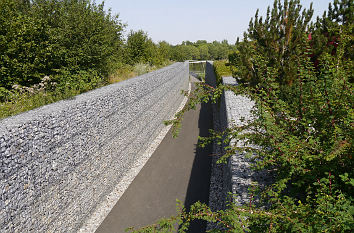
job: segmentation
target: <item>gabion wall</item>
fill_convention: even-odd
[[[134,161],[142,154],[164,126],[162,121],[171,118],[184,98],[180,91],[188,89],[189,68],[188,63],[176,63],[165,68],[120,83],[114,84],[62,101],[39,108],[19,115],[1,120],[0,127],[0,232],[76,232],[85,220],[90,216],[97,205],[111,192],[113,188],[130,168]]]

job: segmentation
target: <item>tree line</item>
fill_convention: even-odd
[[[176,45],[172,45],[165,41],[161,41],[155,44],[148,36],[148,34],[142,30],[132,31],[128,34],[126,46],[127,51],[126,52],[129,64],[132,64],[141,62],[145,63],[148,62],[152,64],[160,64],[167,60],[175,61],[196,60],[220,60],[227,59],[230,52],[234,47],[234,45],[230,45],[227,40],[208,42],[205,40],[199,40],[195,42],[188,41],[184,41],[180,44]]]
[[[161,65],[168,61],[181,61],[195,59],[226,59],[231,46],[226,41],[209,43],[205,41],[187,42],[174,46],[165,41],[154,43],[147,33],[141,30],[129,32],[126,38],[124,34],[125,25],[121,22],[120,18],[109,11],[105,11],[103,4],[96,4],[89,0],[34,0],[30,1],[20,0],[0,0],[0,56],[0,88],[11,90],[13,85],[29,86],[40,83],[43,76],[50,76],[59,86],[75,82],[91,82],[90,77],[100,76],[103,80],[111,73],[126,64],[133,65],[139,63],[147,63],[151,65]]]

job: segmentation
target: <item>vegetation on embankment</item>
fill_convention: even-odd
[[[165,42],[154,43],[144,30],[130,31],[125,38],[124,31],[126,26],[117,15],[112,15],[110,11],[105,11],[103,4],[96,4],[90,0],[82,0],[78,1],[68,0],[57,1],[53,0],[0,0],[0,119],[85,92],[107,84],[124,80],[162,67],[172,63],[172,61],[181,61],[193,59],[225,59],[232,47],[226,41],[209,43],[205,41],[189,42],[184,42],[180,45],[173,46]]]
[[[214,69],[216,77],[216,80],[217,84],[221,84],[222,82],[222,77],[232,76],[232,70],[230,64],[227,60],[222,60],[218,61],[214,61],[213,64]]]
[[[263,18],[258,16],[258,11],[250,23],[243,42],[237,42],[235,52],[228,57],[234,74],[240,85],[227,87],[220,84],[216,89],[201,83],[196,89],[186,109],[191,109],[199,102],[216,101],[224,90],[230,90],[237,94],[247,95],[257,103],[252,120],[245,126],[228,129],[224,132],[214,132],[214,137],[201,139],[201,147],[214,140],[218,143],[233,144],[225,148],[226,152],[221,161],[238,152],[247,152],[255,163],[254,169],[268,172],[273,178],[272,183],[263,187],[256,184],[250,188],[249,196],[250,202],[242,207],[232,202],[226,210],[213,212],[207,205],[199,203],[194,204],[189,211],[181,207],[177,217],[162,220],[156,224],[142,229],[137,232],[148,232],[170,230],[174,229],[176,223],[180,224],[179,232],[186,232],[192,220],[201,219],[216,223],[220,228],[211,232],[351,232],[354,228],[354,216],[353,124],[354,117],[353,110],[353,74],[354,12],[352,0],[335,1],[322,17],[311,23],[313,9],[303,10],[299,0],[275,0],[272,8],[268,8],[267,15]],[[246,147],[238,147],[242,141],[247,143]],[[171,123],[178,126],[178,119]]]
[[[124,26],[117,17],[105,12],[102,5],[97,5],[86,0],[80,1],[66,0],[62,1],[46,0],[23,1],[15,0],[0,0],[0,29],[0,56],[0,117],[4,117],[24,111],[87,91],[106,84],[106,77],[123,63],[123,41],[122,34]]]

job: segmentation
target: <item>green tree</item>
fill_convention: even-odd
[[[216,41],[212,42],[214,43],[208,44],[208,52],[210,57],[209,59],[215,60],[219,60],[218,58],[220,46],[219,46],[220,44]]]
[[[0,9],[1,13],[0,18],[0,51],[1,55],[0,62],[0,86],[10,89],[13,84],[30,85],[39,82],[40,78],[45,72],[48,54],[46,52],[48,46],[48,32],[47,27],[42,19],[36,17],[32,17],[24,8],[22,3],[20,1],[6,0],[2,0],[0,3]]]
[[[172,57],[171,55],[172,60],[181,62],[186,60],[190,60],[191,58],[191,52],[187,45],[182,45],[184,44],[180,45],[173,46],[172,51]]]
[[[104,12],[103,4],[97,5],[88,0],[82,0],[78,1],[70,0],[57,1],[53,0],[35,0],[30,2],[26,1],[2,0],[0,4],[1,13],[0,20],[1,65],[0,76],[1,74],[0,85],[9,89],[14,83],[29,86],[39,82],[42,77],[46,75],[55,76],[57,82],[62,83],[80,81],[71,79],[69,74],[76,74],[80,72],[98,72],[100,76],[106,77],[113,64],[122,61],[122,31],[124,26],[116,16],[112,16],[110,12]]]
[[[164,41],[162,41],[158,43],[158,47],[159,51],[160,54],[164,61],[165,60],[169,60],[171,57],[171,50],[172,50],[171,46],[168,42]]]
[[[354,22],[354,4],[352,0],[334,0],[333,5],[331,3],[329,4],[328,15],[329,20],[331,20],[340,24],[345,25],[349,24]]]
[[[349,0],[344,0],[340,1],[336,0],[334,2],[329,4],[328,14],[326,11],[322,17],[317,17],[316,22],[312,26],[312,32],[310,37],[312,50],[313,48],[312,61],[317,65],[318,64],[322,54],[329,53],[335,54],[339,43],[341,39],[339,34],[340,25],[347,26],[353,22],[354,18],[354,9],[353,2]],[[354,48],[351,46],[347,46],[345,53],[345,57],[350,58],[353,60],[354,56]],[[353,30],[350,34],[354,34]]]
[[[210,56],[209,53],[209,49],[207,44],[201,44],[203,45],[198,45],[198,48],[200,53],[200,59],[203,60],[208,60]],[[198,42],[196,43],[198,44]]]
[[[221,42],[221,43],[217,41],[213,41],[212,43],[208,43],[208,49],[211,61],[212,60],[219,60],[226,59],[228,58],[228,54],[231,49],[229,45],[228,44],[227,40],[225,40]]]
[[[126,51],[129,64],[133,65],[139,63],[144,63],[148,61],[148,47],[149,39],[147,33],[142,30],[137,30],[139,31],[130,31],[130,32],[127,39],[126,47]]]
[[[353,198],[354,194],[353,145],[353,85],[352,81],[354,63],[348,51],[353,48],[353,21],[346,21],[352,13],[354,9],[350,8],[347,0],[340,2],[336,0],[334,9],[341,9],[346,16],[325,16],[315,29],[306,26],[311,12],[304,10],[302,16],[298,18],[301,7],[298,1],[285,1],[283,6],[276,0],[271,18],[269,10],[265,21],[259,19],[252,21],[246,37],[252,38],[238,43],[237,50],[229,57],[236,69],[240,70],[233,75],[250,72],[248,78],[240,77],[243,82],[236,86],[228,86],[220,85],[215,88],[203,83],[198,84],[187,105],[170,123],[174,124],[173,128],[178,130],[184,112],[195,108],[196,104],[211,101],[215,103],[225,90],[231,91],[239,95],[245,95],[254,100],[256,104],[251,121],[244,121],[244,126],[229,128],[222,132],[214,132],[211,138],[200,138],[200,147],[212,142],[225,146],[225,153],[218,162],[226,162],[229,156],[242,152],[253,162],[253,169],[268,173],[272,177],[269,185],[255,185],[249,193],[250,202],[240,207],[232,200],[227,209],[213,212],[207,205],[197,202],[187,210],[179,204],[177,217],[162,220],[151,226],[144,228],[138,232],[171,231],[179,224],[179,232],[186,232],[193,220],[200,219],[215,223],[220,227],[211,232],[352,232],[354,225],[354,211]],[[331,47],[321,52],[317,65],[312,59],[317,46]],[[318,36],[323,35],[324,41],[314,39],[314,35]],[[327,46],[336,41],[336,46]],[[328,28],[328,35],[323,28]],[[277,33],[272,36],[269,32]],[[271,38],[277,39],[272,43]]]
[[[259,83],[258,70],[257,64],[254,63],[252,57],[257,55],[257,53],[265,54],[269,58],[269,62],[268,66],[273,67],[277,67],[281,70],[277,81],[282,84],[292,85],[296,76],[296,58],[303,52],[302,48],[306,45],[304,40],[303,33],[307,31],[309,23],[313,14],[312,3],[310,9],[301,11],[302,7],[299,0],[285,0],[283,5],[280,0],[275,0],[271,11],[268,6],[266,18],[258,17],[258,9],[253,20],[251,19],[247,33],[244,33],[244,39],[243,43],[238,43],[236,48],[240,51],[232,55],[230,60],[231,64],[242,68],[236,69],[235,76],[239,77],[239,82],[248,83],[252,85]]]
[[[146,56],[145,60],[151,65],[159,65],[163,64],[164,60],[163,56],[160,52],[158,45],[154,43],[151,39],[148,39],[146,43]]]

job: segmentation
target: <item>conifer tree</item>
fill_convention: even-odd
[[[329,5],[328,14],[328,18],[332,21],[334,21],[344,25],[346,25],[350,23],[353,23],[354,17],[354,4],[352,0],[344,0],[338,1],[340,0],[334,0],[333,5],[333,7],[331,3]]]
[[[352,28],[354,17],[354,6],[352,0],[334,0],[333,5],[330,3],[328,8],[328,12],[324,12],[323,17],[317,17],[316,22],[312,26],[311,45],[313,52],[312,59],[316,66],[316,68],[323,53],[329,53],[333,55],[336,53],[337,47],[341,39],[339,35],[341,31],[346,30],[351,30],[350,34],[353,35],[353,26]],[[354,55],[353,44],[353,40],[348,44],[345,49],[345,57],[349,58],[353,61]]]
[[[239,53],[233,54],[230,58],[231,64],[238,67],[235,75],[238,77],[240,82],[249,83],[255,86],[259,81],[257,75],[257,64],[253,63],[252,57],[260,53],[265,55],[269,59],[267,65],[271,67],[275,67],[281,70],[278,80],[279,84],[284,84],[291,85],[296,75],[296,58],[303,53],[304,47],[304,32],[308,31],[308,26],[313,14],[312,3],[309,10],[303,10],[299,0],[284,0],[283,5],[280,0],[275,0],[272,9],[268,6],[266,18],[259,17],[257,9],[255,17],[251,19],[248,30],[244,35],[244,41],[237,44]]]

